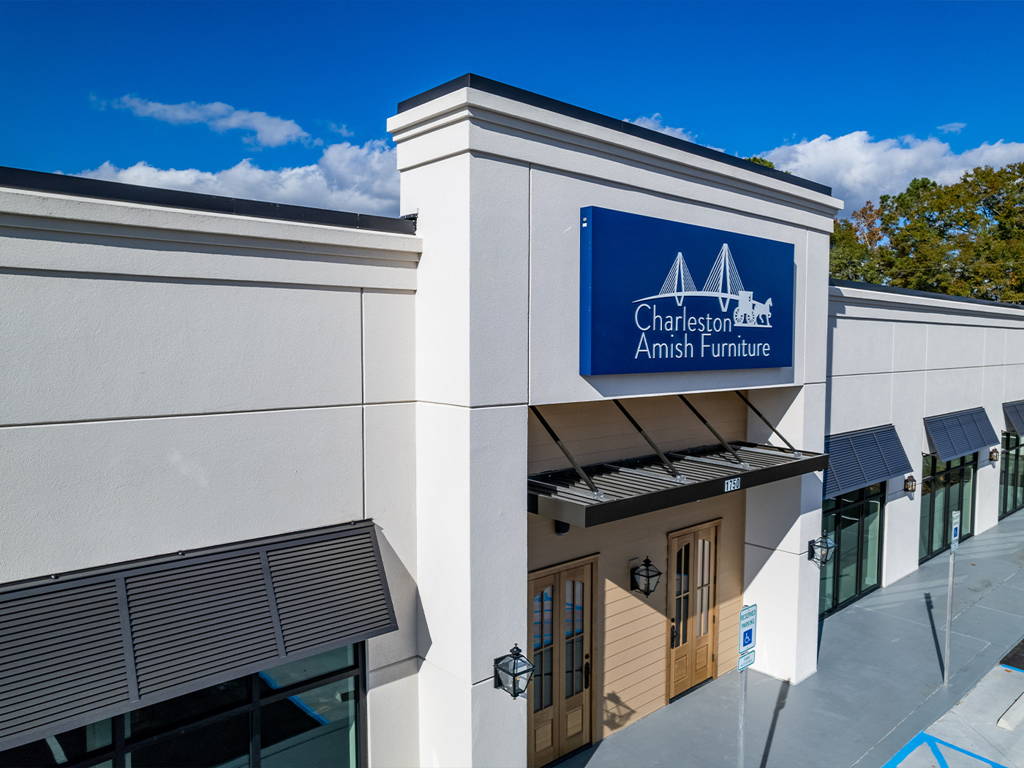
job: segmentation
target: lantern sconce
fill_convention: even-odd
[[[649,597],[656,589],[663,573],[657,567],[653,565],[649,557],[646,557],[640,565],[634,567],[630,570],[631,590],[642,593],[645,597]]]
[[[997,446],[990,449],[989,456],[989,460],[993,463],[997,463],[999,459],[1000,455],[1000,450]]]
[[[827,563],[831,560],[836,548],[834,540],[829,537],[823,536],[817,539],[808,541],[808,560],[812,561],[820,567]]]
[[[494,660],[494,688],[499,688],[510,694],[512,698],[525,697],[527,689],[534,672],[534,664],[523,654],[517,643],[513,645],[509,653]]]
[[[916,479],[913,475],[909,475],[905,477],[903,487],[904,491],[910,493],[914,493],[917,488],[917,483]]]

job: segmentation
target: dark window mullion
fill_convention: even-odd
[[[250,700],[253,705],[249,715],[250,737],[250,768],[260,768],[261,762],[261,741],[262,708],[259,702],[260,696],[260,679],[258,673],[250,676]]]
[[[355,645],[357,673],[356,725],[357,733],[357,762],[358,768],[368,768],[367,682],[366,678],[367,672],[366,645],[364,641]]]
[[[260,701],[264,706],[322,686],[328,683],[357,676],[360,672],[358,665],[346,669],[342,672],[331,672],[289,687],[275,690],[271,693],[263,694]],[[256,674],[257,681],[260,675]]]

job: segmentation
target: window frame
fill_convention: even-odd
[[[954,473],[960,473],[959,494],[961,513],[963,509],[964,489],[964,470],[970,467],[973,473],[971,483],[970,530],[962,529],[959,540],[961,543],[974,536],[977,513],[977,499],[978,471],[980,465],[978,451],[942,463],[936,454],[923,454],[922,463],[922,472],[921,499],[919,507],[919,515],[928,515],[929,542],[934,527],[935,507],[934,487],[937,478],[944,479]],[[919,565],[949,550],[951,544],[945,540],[949,529],[948,520],[943,532],[943,546],[922,556],[919,551]],[[948,491],[944,498],[943,515],[952,511],[950,497]],[[940,464],[943,468],[938,470]]]
[[[998,519],[1002,520],[1024,508],[1024,499],[1019,505],[1014,498],[1011,504],[1009,497],[1015,494],[1018,485],[1011,483],[1011,465],[1013,469],[1013,475],[1019,476],[1021,472],[1021,464],[1024,460],[1024,440],[1015,430],[1003,430],[1001,437],[1001,450],[998,515]]]
[[[819,598],[819,620],[825,619],[881,587],[884,556],[885,514],[888,481],[884,480],[878,483],[843,494],[838,498],[830,497],[823,500],[822,513],[822,535],[824,535],[826,516],[833,516],[837,518],[844,513],[856,512],[860,518],[859,527],[857,562],[855,578],[856,590],[854,594],[842,602],[838,602],[839,578],[837,572],[833,570],[831,590],[830,608],[821,611]],[[864,515],[868,501],[879,501],[879,513],[877,571],[875,584],[867,588],[862,588],[863,580],[863,562],[865,530],[863,524]],[[836,569],[839,555],[838,533],[836,535],[836,549],[828,566]],[[847,503],[840,503],[840,499],[847,499]],[[879,488],[869,493],[870,488]],[[838,524],[833,529],[839,531]],[[822,582],[819,578],[819,591]]]

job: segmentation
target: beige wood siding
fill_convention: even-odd
[[[594,738],[602,738],[666,705],[667,630],[667,601],[665,579],[648,599],[629,590],[629,567],[648,555],[663,573],[667,573],[668,532],[720,518],[718,582],[719,625],[717,655],[718,675],[735,667],[738,636],[738,613],[742,603],[743,541],[745,522],[745,500],[743,491],[587,529],[574,528],[563,537],[554,534],[552,521],[531,514],[529,522],[529,568],[535,570],[588,555],[599,554],[595,575],[594,656]]]
[[[651,454],[650,448],[611,401],[540,406],[541,412],[581,465]],[[663,450],[676,450],[717,443],[716,439],[676,396],[622,399],[623,404]],[[691,402],[727,440],[745,440],[747,425],[745,406],[733,392],[688,395]],[[532,473],[569,467],[569,463],[536,419],[529,418],[528,472]]]

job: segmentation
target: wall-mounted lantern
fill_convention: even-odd
[[[1000,450],[997,446],[990,449],[989,456],[989,460],[993,463],[998,462],[1000,455]]]
[[[513,698],[525,697],[528,686],[534,672],[534,666],[522,652],[517,643],[513,645],[509,654],[494,659],[494,687],[499,688],[510,694]]]
[[[903,487],[904,491],[910,493],[914,493],[917,488],[917,483],[916,479],[913,475],[909,475],[905,477]]]
[[[649,557],[645,557],[644,561],[639,565],[631,569],[631,590],[642,593],[646,597],[650,596],[656,589],[662,573],[657,567],[653,565]]]
[[[830,561],[835,551],[836,546],[834,540],[829,537],[823,536],[815,540],[808,541],[808,560],[812,561],[820,567]]]

